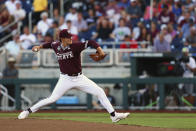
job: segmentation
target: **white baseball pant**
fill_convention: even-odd
[[[60,74],[60,77],[50,97],[47,98],[40,101],[30,108],[32,112],[36,112],[38,110],[42,107],[44,106],[55,102],[61,97],[69,90],[74,88],[78,89],[87,93],[89,93],[98,97],[98,99],[105,109],[110,113],[114,112],[114,109],[111,104],[102,88],[101,88],[96,84],[92,81],[82,74],[78,76],[70,76],[62,74]]]

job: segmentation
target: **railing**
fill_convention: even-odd
[[[91,58],[90,60],[89,54],[95,53],[95,50],[93,49],[88,49],[84,51],[83,51],[81,55],[82,66],[100,66],[98,67],[105,66],[115,66],[113,65],[122,66],[129,66],[130,64],[129,59],[130,61],[130,53],[137,52],[147,52],[152,51],[149,49],[115,49],[117,50],[109,49],[104,49],[104,51],[107,55],[105,59],[97,63],[98,62],[94,62]],[[58,62],[56,56],[56,55],[53,50],[42,50],[41,52],[35,53],[29,50],[22,50],[20,53],[20,54],[17,59],[17,65],[20,67],[33,67],[37,66],[50,67],[58,67]]]
[[[14,25],[17,24],[17,29],[16,33],[19,33],[20,35],[20,31],[21,25],[20,21],[15,21],[11,23],[2,29],[1,28],[0,33],[4,32],[5,31]],[[11,32],[2,38],[0,39],[0,43],[4,42],[6,40],[12,36],[13,35],[13,31]]]

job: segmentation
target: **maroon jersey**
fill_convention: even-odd
[[[65,47],[64,48],[61,44],[61,42],[57,41],[56,42],[48,43],[43,44],[43,48],[52,48],[54,50],[57,57],[61,73],[66,74],[76,74],[82,72],[81,63],[81,58],[80,53],[85,49],[90,46],[91,47],[97,49],[99,46],[95,41],[91,40],[83,42],[73,42],[72,44]]]

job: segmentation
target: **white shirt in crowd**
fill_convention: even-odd
[[[10,41],[6,44],[5,48],[8,50],[9,54],[10,54],[16,57],[19,53],[20,49],[20,43],[16,43],[13,39],[12,41]]]
[[[21,8],[22,9],[16,10],[14,11],[13,14],[16,20],[18,20],[25,17],[26,15],[26,14],[25,10]]]
[[[70,33],[74,35],[78,35],[78,30],[76,26],[72,25],[70,31]],[[59,28],[60,30],[64,29],[68,29],[67,25],[66,24],[65,22],[64,24],[62,24]]]
[[[37,25],[37,29],[41,32],[44,37],[47,31],[50,27],[52,24],[53,20],[51,19],[47,19],[46,21],[40,20]]]
[[[70,20],[71,20],[72,24],[75,20],[76,22],[78,19],[77,13],[73,14],[72,13],[68,13],[65,17],[65,21]]]
[[[118,40],[123,40],[126,35],[131,35],[131,32],[129,28],[127,27],[120,27],[116,28],[113,32],[113,33]]]
[[[7,0],[5,3],[6,7],[11,15],[13,15],[15,10],[16,10],[16,4],[15,6],[16,1],[14,2],[10,1],[12,0]]]
[[[183,73],[183,77],[193,77],[194,75],[194,73],[190,70],[187,68],[185,63],[182,63],[182,67],[184,68],[185,72]],[[188,65],[192,68],[196,68],[196,63],[194,58],[193,57],[189,57],[189,60]]]
[[[23,49],[27,49],[34,44],[35,44],[36,40],[36,39],[35,35],[31,34],[27,35],[26,34],[22,34],[20,37],[20,41],[23,43],[21,45]]]

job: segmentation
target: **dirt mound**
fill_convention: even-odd
[[[0,118],[0,131],[189,131],[187,130],[174,129],[156,128],[150,127],[134,126],[126,125],[108,124],[99,123],[81,122],[72,121],[62,120],[51,120],[31,119],[20,120],[11,118]]]

